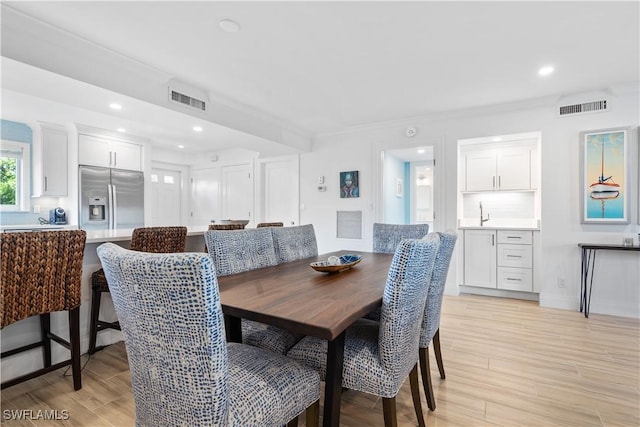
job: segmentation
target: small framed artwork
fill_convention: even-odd
[[[359,180],[358,171],[349,171],[347,172],[340,172],[340,198],[359,198]]]
[[[401,178],[397,178],[396,181],[396,197],[398,198],[402,198],[403,196],[403,181]]]
[[[581,174],[581,222],[597,224],[624,224],[629,223],[628,207],[629,203],[629,188],[627,180],[628,172],[628,128],[617,128],[580,132],[580,139],[581,160],[580,164]]]

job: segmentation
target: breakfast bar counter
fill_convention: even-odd
[[[96,252],[97,247],[106,242],[112,242],[128,249],[133,229],[116,229],[114,230],[86,230],[87,236],[83,260],[82,282],[81,287],[80,330],[81,354],[85,354],[88,350],[91,300],[92,293],[91,286],[91,274],[102,267]],[[1,345],[3,350],[15,348],[26,342],[34,342],[39,340],[40,330],[39,320],[37,316],[33,316],[10,325],[4,328],[1,335]],[[35,370],[42,366],[42,351],[40,347],[18,355],[4,358],[2,362],[1,382]],[[186,247],[186,252],[203,252],[205,247],[204,232],[208,229],[208,225],[188,227]],[[53,331],[63,337],[68,336],[68,321],[66,312],[57,312],[51,314],[51,326]],[[97,345],[107,345],[123,340],[121,332],[116,330],[104,330],[98,334]],[[105,295],[102,300],[100,318],[106,321],[116,321],[117,317],[110,298]],[[52,347],[52,360],[54,364],[68,357],[68,351],[55,343]],[[5,230],[8,231],[41,231],[44,227],[19,226],[19,230]],[[64,226],[60,229],[78,228],[76,226]]]

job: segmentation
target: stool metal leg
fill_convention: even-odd
[[[90,318],[90,331],[89,346],[88,353],[93,355],[96,351],[96,346],[99,312],[102,292],[94,289],[92,292],[92,298]]]

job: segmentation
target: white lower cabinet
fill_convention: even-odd
[[[468,286],[518,291],[533,292],[533,240],[532,231],[526,230],[496,230],[488,229],[482,230],[473,229],[464,231],[464,274],[463,285]]]

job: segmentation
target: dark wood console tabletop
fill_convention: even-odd
[[[598,250],[632,251],[640,251],[640,246],[627,246],[612,244],[601,244],[579,243],[577,247],[581,248],[581,274],[580,311],[584,311],[585,317],[589,318],[589,310],[591,295],[596,254]]]

